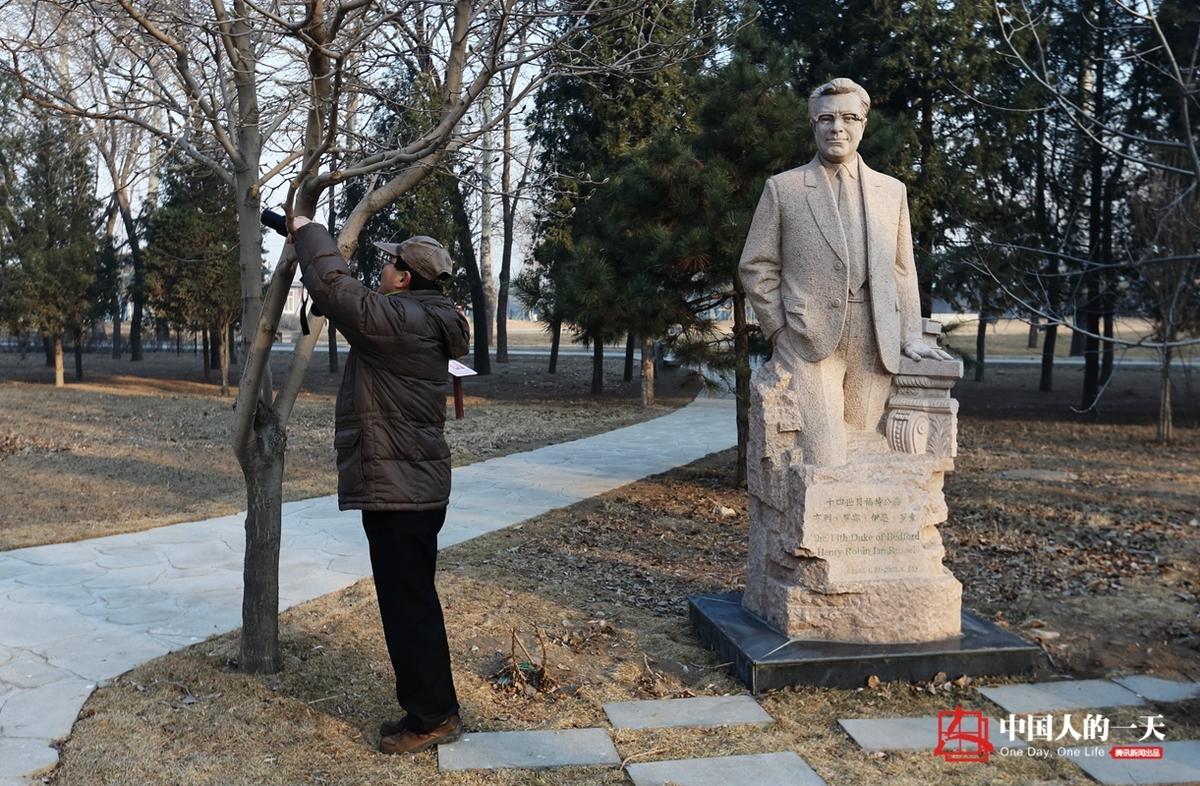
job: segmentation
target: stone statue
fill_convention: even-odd
[[[870,110],[870,95],[857,83],[841,77],[819,87],[809,97],[810,120],[819,153],[810,163],[769,178],[757,207],[740,262],[740,277],[763,332],[773,341],[773,355],[753,379],[748,483],[751,496],[750,561],[744,607],[790,637],[879,643],[934,640],[959,634],[962,585],[942,566],[943,547],[936,526],[947,518],[941,480],[954,465],[957,404],[948,393],[961,374],[961,364],[936,346],[940,325],[921,318],[905,185],[869,168],[857,154]]]

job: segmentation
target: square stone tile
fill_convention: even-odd
[[[604,704],[604,709],[613,727],[620,729],[635,729],[677,727],[708,727],[747,724],[769,724],[774,721],[751,696],[706,696],[678,699],[652,700]]]
[[[840,719],[838,723],[860,747],[867,751],[934,750],[937,744],[938,721],[936,716],[910,718],[864,719]],[[999,719],[989,717],[988,738],[994,748],[1007,747],[1014,748],[1027,746],[1026,742],[1018,737],[1015,741],[1010,741],[1007,735],[1001,733]]]
[[[438,746],[439,768],[443,770],[527,769],[541,769],[568,766],[601,765],[619,766],[621,761],[608,733],[602,729],[570,729],[551,731],[498,732],[469,733],[454,744]]]
[[[1188,741],[1172,741],[1157,743],[1163,750],[1163,758],[1155,760],[1118,760],[1109,755],[1110,748],[1098,748],[1105,755],[1087,756],[1082,755],[1084,751],[1095,751],[1096,748],[1073,748],[1071,760],[1099,783],[1144,786],[1155,784],[1191,784],[1200,782],[1200,741]]]
[[[826,786],[824,782],[800,756],[792,752],[667,761],[629,764],[627,771],[635,786],[730,786],[744,784],[756,786]]]
[[[1165,703],[1183,701],[1200,697],[1200,683],[1175,681],[1146,675],[1132,675],[1123,677],[1114,678],[1114,682],[1153,702],[1161,702]]]
[[[1124,706],[1138,706],[1144,703],[1138,695],[1126,688],[1109,681],[1096,679],[1092,680],[1062,681],[979,688],[979,692],[1010,713],[1022,713],[1102,708]]]

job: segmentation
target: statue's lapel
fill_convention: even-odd
[[[864,204],[864,217],[867,233],[867,263],[869,268],[886,262],[888,239],[879,233],[887,231],[889,222],[882,220],[882,216],[887,215],[887,199],[884,187],[885,179],[866,165],[860,158],[860,174]]]
[[[815,158],[804,169],[804,175],[808,204],[819,228],[828,243],[843,262],[848,262],[848,250],[831,185],[821,168],[819,160]]]

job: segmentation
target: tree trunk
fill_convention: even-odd
[[[1056,341],[1058,327],[1057,323],[1048,323],[1046,327],[1043,341],[1039,387],[1040,392],[1051,392],[1053,388],[1053,377]]]
[[[127,190],[122,188],[117,195],[118,208],[127,237],[132,264],[133,275],[129,294],[133,304],[129,334],[130,361],[141,361],[143,357],[143,321],[145,296],[144,291],[144,266],[137,225],[134,219]]]
[[[484,285],[475,256],[470,229],[470,224],[460,186],[456,188],[452,206],[459,235],[459,242],[463,264],[467,274],[471,292],[474,352],[474,360],[473,367],[477,374],[484,375],[491,373],[488,346],[488,334],[489,330],[488,307]]]
[[[278,636],[279,590],[279,558],[281,530],[282,485],[286,439],[283,429],[272,413],[264,417],[268,422],[260,424],[254,430],[253,455],[250,462],[243,462],[243,473],[247,489],[246,542],[243,579],[242,631],[240,643],[239,667],[247,673],[274,673],[280,670]]]
[[[55,356],[53,343],[53,339],[48,334],[43,334],[43,345],[45,361],[45,365],[48,367],[54,367],[55,363]]]
[[[237,341],[237,335],[231,320],[226,329],[228,346],[229,352],[228,361],[231,366],[237,364],[239,359]]]
[[[1085,351],[1085,337],[1082,331],[1086,330],[1086,315],[1077,303],[1072,322],[1072,331],[1069,352],[1069,357],[1082,357]]]
[[[74,343],[75,377],[76,381],[83,381],[83,333],[81,328],[75,328],[73,337]]]
[[[121,308],[119,304],[113,311],[112,320],[113,324],[112,339],[112,359],[120,359],[122,355],[121,320]]]
[[[746,484],[749,428],[751,367],[750,362],[749,326],[747,322],[745,293],[740,278],[735,275],[733,302],[735,369],[736,422],[737,440],[736,483],[740,486]]]
[[[1033,314],[1030,318],[1029,328],[1027,340],[1027,349],[1036,349],[1038,345],[1039,321],[1039,317]]]
[[[1088,300],[1085,312],[1085,328],[1091,335],[1085,336],[1084,347],[1084,374],[1080,408],[1085,411],[1093,409],[1099,394],[1100,369],[1099,360],[1099,340],[1096,336],[1100,329],[1100,315],[1097,302],[1098,298],[1095,281],[1087,286]]]
[[[230,359],[230,346],[231,342],[227,336],[231,337],[228,323],[221,325],[220,332],[222,339],[218,342],[219,346],[220,388],[220,395],[227,398],[229,394]]]
[[[53,354],[55,374],[55,388],[61,388],[65,386],[64,373],[63,342],[62,334],[57,334],[53,340]]]
[[[221,333],[218,325],[213,325],[210,329],[209,333],[210,337],[210,351],[209,360],[211,369],[215,370],[220,368],[220,338]]]
[[[180,355],[182,352],[182,332],[180,327],[176,327],[175,346],[176,355]]]
[[[549,364],[548,373],[552,374],[556,373],[561,339],[562,323],[561,319],[552,322],[552,340]]]
[[[490,125],[493,113],[492,104],[492,91],[490,87],[483,90],[480,103],[485,130],[482,142],[480,174],[481,181],[480,198],[481,220],[480,224],[481,236],[480,240],[479,267],[484,290],[486,305],[486,343],[489,347],[492,343],[492,332],[497,312],[497,295],[492,273],[492,257],[493,213],[492,186],[494,163],[493,134]]]
[[[332,374],[338,372],[339,366],[337,332],[331,324],[327,324],[327,334],[329,361],[328,362],[328,371]]]
[[[975,366],[974,375],[974,381],[979,382],[984,381],[985,375],[986,349],[986,335],[988,320],[986,312],[981,308],[977,325]]]
[[[929,193],[929,185],[932,175],[932,159],[937,149],[934,128],[935,106],[933,74],[928,73],[917,76],[918,96],[920,168],[917,174],[917,192],[924,194]],[[917,216],[916,244],[927,261],[932,254],[937,239],[931,211],[924,211]],[[921,316],[928,319],[932,313],[932,277],[921,274],[918,278],[918,285]]]
[[[1107,339],[1103,342],[1100,375],[1100,384],[1105,385],[1110,381],[1114,367],[1114,307],[1110,297],[1106,296],[1105,301],[1102,320],[1103,328],[1103,336]]]
[[[631,382],[633,377],[634,359],[634,355],[637,344],[636,336],[632,332],[627,335],[627,343],[625,353],[625,359],[623,373],[623,382]]]
[[[1157,439],[1160,443],[1167,444],[1171,442],[1173,437],[1173,424],[1171,394],[1170,368],[1172,360],[1172,347],[1165,347],[1161,350],[1159,405],[1157,428]]]
[[[1101,313],[1101,294],[1096,274],[1088,276],[1086,288],[1085,327],[1089,334],[1084,340],[1084,375],[1081,408],[1086,411],[1093,408],[1099,395],[1100,383],[1100,363],[1099,340]],[[1088,241],[1089,260],[1097,264],[1105,262],[1103,246],[1103,212],[1105,151],[1101,143],[1093,137],[1090,147],[1090,171]],[[1102,123],[1106,115],[1106,65],[1108,54],[1105,50],[1105,3],[1100,0],[1092,0],[1087,16],[1091,18],[1093,10],[1098,14],[1096,23],[1087,20],[1092,40],[1091,67],[1094,72],[1094,88],[1091,108]]]
[[[655,402],[655,373],[654,340],[644,336],[641,342],[642,404],[646,407],[652,406]]]
[[[211,377],[210,356],[210,348],[209,329],[205,326],[202,331],[202,341],[203,355],[202,353],[203,378],[205,382],[209,382]]]
[[[602,395],[603,389],[604,363],[604,348],[603,341],[597,337],[593,339],[593,362],[591,386],[590,393],[594,396]]]
[[[262,227],[260,221],[261,205],[257,183],[261,145],[256,128],[243,131],[243,146],[248,148],[246,155],[248,165],[245,170],[235,171],[234,183],[236,196],[238,227],[240,286],[241,296],[242,356],[246,355],[258,325],[262,306]],[[270,390],[272,386],[269,371],[263,378],[263,389]],[[257,126],[257,108],[256,103],[253,112],[253,121]],[[243,122],[251,122],[249,117]],[[244,100],[239,97],[239,104]]]
[[[502,216],[502,251],[496,312],[496,362],[508,362],[507,341],[507,318],[515,227],[515,213],[518,194],[523,190],[529,170],[528,163],[515,193],[513,189],[512,174],[513,143],[512,138],[512,117],[510,113],[505,115],[503,126],[503,158],[501,178],[502,192],[501,196]]]

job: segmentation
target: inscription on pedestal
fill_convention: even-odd
[[[828,484],[812,489],[807,496],[801,547],[807,554],[828,561],[830,581],[898,579],[940,574],[941,545],[937,538],[922,542],[921,531],[925,521],[924,512],[925,496],[902,487],[875,486],[865,495],[861,486]]]

